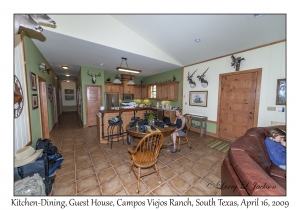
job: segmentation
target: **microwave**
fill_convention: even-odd
[[[123,94],[123,100],[134,100],[134,94]]]

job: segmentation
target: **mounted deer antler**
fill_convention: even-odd
[[[87,74],[92,77],[92,83],[95,84],[96,82],[96,77],[99,76],[100,78],[101,74],[100,71],[97,76],[96,73],[94,77],[92,74],[89,74],[89,69],[87,73]]]
[[[187,82],[188,80],[191,88],[192,88],[196,87],[196,83],[192,80],[192,78],[194,74],[197,70],[197,68],[192,74],[191,76],[190,76],[188,71]]]
[[[200,76],[198,75],[197,77],[201,83],[202,87],[207,87],[208,83],[205,79],[204,81],[205,74],[209,68],[209,66],[204,73]]]

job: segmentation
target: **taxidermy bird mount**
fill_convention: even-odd
[[[192,88],[196,87],[196,83],[192,80],[192,78],[194,74],[197,70],[197,69],[192,73],[191,77],[188,71],[187,82],[188,80],[191,88]]]
[[[17,14],[19,15],[14,15],[14,34],[20,34],[23,30],[28,29],[30,29],[40,33],[44,30],[43,29],[38,23],[42,23],[51,25],[55,25],[56,23],[50,17],[45,14]]]
[[[48,68],[47,70],[46,65],[45,63],[40,63],[42,64],[38,64],[40,65],[38,66],[40,71],[43,73],[45,73],[49,74],[50,68]]]
[[[232,54],[231,59],[232,59],[231,66],[232,66],[237,70],[235,71],[239,71],[240,67],[240,63],[242,60],[246,60],[243,58],[239,57],[235,58]]]
[[[205,88],[206,87],[208,86],[208,81],[204,79],[205,75],[205,74],[209,68],[209,66],[204,73],[200,76],[198,75],[197,77],[201,83],[201,86]]]
[[[96,82],[96,77],[99,76],[100,78],[101,74],[100,71],[97,76],[96,73],[94,77],[92,74],[89,74],[89,69],[87,73],[87,74],[92,77],[92,83],[95,84]]]
[[[176,77],[174,75],[172,81],[176,81]]]
[[[111,78],[110,80],[110,77],[106,79],[106,82],[110,82]]]

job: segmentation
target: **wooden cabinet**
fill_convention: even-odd
[[[123,131],[126,132],[126,127],[129,123],[130,122],[132,117],[134,116],[133,113],[134,112],[123,112],[122,115],[122,119],[123,123],[122,128],[123,126]]]
[[[123,81],[123,94],[134,94],[134,87],[136,86],[132,85],[127,85],[127,81]]]
[[[105,93],[119,93],[120,91],[120,85],[116,85],[112,83],[105,83]]]
[[[148,97],[148,86],[142,86],[141,89],[141,99],[147,99]]]
[[[176,118],[175,111],[176,110],[164,110],[164,115],[165,117],[169,117],[172,124],[173,123],[174,123]]]
[[[141,99],[142,98],[141,95],[141,86],[134,86],[134,99]]]
[[[179,82],[175,81],[176,82],[172,82],[157,84],[156,89],[157,93],[156,94],[156,99],[160,100],[177,101],[178,99],[178,86]]]
[[[175,101],[179,100],[178,99],[178,83],[170,83],[172,84],[168,84],[168,90],[167,88],[168,94],[168,100]]]

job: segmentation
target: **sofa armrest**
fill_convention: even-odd
[[[286,191],[276,182],[246,153],[242,150],[230,150],[228,156],[229,154],[229,159],[233,167],[243,186],[247,192],[251,195],[286,195]]]
[[[282,178],[286,178],[286,170],[280,168],[273,163],[272,162],[270,169],[270,175]]]

